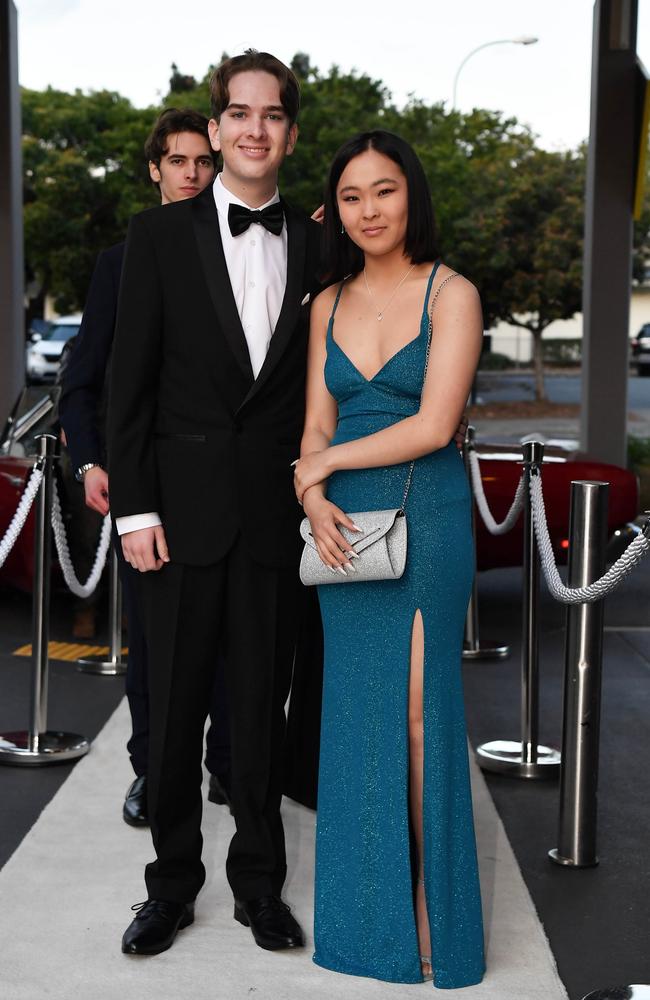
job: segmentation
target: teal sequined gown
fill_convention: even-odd
[[[407,505],[408,555],[405,573],[399,581],[335,584],[318,587],[326,643],[316,845],[315,963],[334,971],[403,983],[422,982],[414,906],[415,856],[409,826],[408,771],[408,693],[412,623],[418,608],[424,624],[424,852],[425,890],[431,930],[434,982],[437,987],[456,988],[479,983],[484,971],[482,919],[470,790],[461,673],[462,637],[473,572],[469,489],[460,453],[454,443],[417,460]],[[428,303],[436,265],[429,280],[418,336],[394,355],[370,381],[362,376],[334,339],[334,320],[340,289],[327,330],[326,384],[339,405],[338,425],[333,443],[347,442],[380,430],[418,411],[424,370],[428,327]],[[405,465],[336,472],[329,480],[327,496],[346,512],[399,507],[409,466]]]

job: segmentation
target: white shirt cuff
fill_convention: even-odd
[[[118,517],[115,520],[117,532],[121,536],[127,533],[150,527],[161,525],[161,520],[159,516],[156,512],[150,512],[148,513]]]

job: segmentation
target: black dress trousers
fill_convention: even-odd
[[[125,681],[125,689],[131,717],[132,730],[126,747],[136,776],[146,776],[148,772],[149,748],[149,691],[147,646],[145,638],[140,581],[141,574],[130,566],[124,558],[121,541],[113,525],[113,542],[117,554],[124,607],[128,628],[128,654]],[[210,697],[210,715],[211,723],[206,738],[205,763],[211,774],[223,775],[230,772],[230,744],[228,706],[226,694],[223,657],[218,654],[217,659],[214,685]]]
[[[227,861],[227,876],[236,899],[245,900],[281,892],[286,873],[284,836],[280,814],[285,726],[284,706],[289,692],[295,637],[295,611],[299,585],[296,569],[273,569],[257,564],[239,534],[225,557],[214,565],[197,566],[169,563],[159,571],[141,575],[150,663],[149,817],[157,858],[145,869],[148,897],[183,902],[193,901],[203,884],[206,873],[201,860],[202,770],[201,763],[203,730],[214,680],[217,647],[223,647],[231,726],[232,803],[236,826]]]

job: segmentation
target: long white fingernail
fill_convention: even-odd
[[[362,528],[361,528],[355,524],[353,524],[352,527],[356,532],[362,532]]]
[[[349,562],[345,564],[346,568],[355,573],[356,573],[356,569],[354,565],[353,564]]]
[[[348,558],[350,559],[359,558],[359,554],[351,550],[345,553]]]
[[[347,574],[345,570],[342,566],[339,566],[338,569],[339,572],[344,575],[347,576]]]

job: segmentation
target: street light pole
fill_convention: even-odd
[[[538,42],[538,38],[531,36],[522,36],[516,38],[496,40],[484,43],[473,49],[464,57],[457,70],[454,79],[453,85],[452,110],[456,109],[457,87],[459,76],[463,68],[472,56],[485,48],[497,45],[507,44],[531,45]]]

